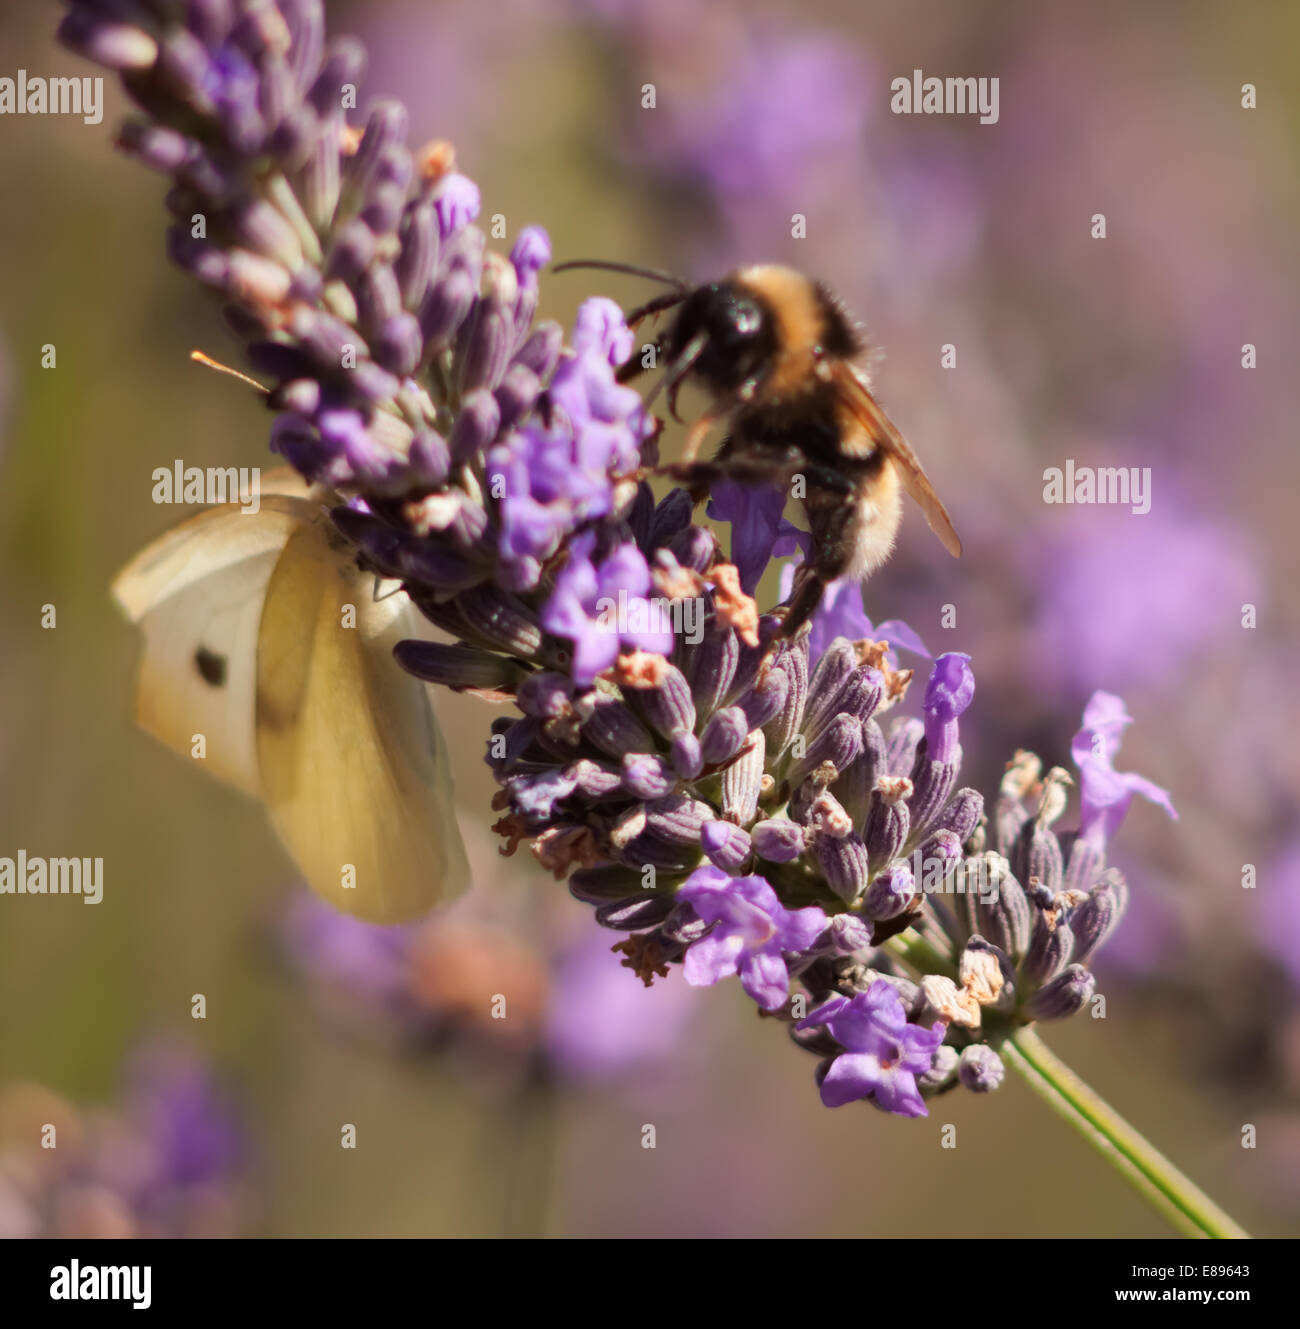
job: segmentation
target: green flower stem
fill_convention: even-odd
[[[1032,1028],[1025,1028],[1012,1035],[1000,1048],[1003,1057],[1057,1113],[1068,1121],[1184,1235],[1208,1238],[1249,1238],[1247,1233],[1050,1051]]]

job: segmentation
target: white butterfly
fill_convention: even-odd
[[[278,833],[311,886],[331,904],[370,922],[409,921],[468,885],[468,863],[455,819],[448,756],[423,683],[402,671],[390,654],[397,640],[423,635],[423,620],[399,585],[360,571],[326,515],[319,490],[311,490],[289,469],[263,475],[261,509],[251,515],[235,503],[209,509],[187,520],[143,551],[115,579],[112,592],[129,619],[141,626],[146,640],[136,702],[140,726],[187,758],[203,734],[208,772],[265,802]]]

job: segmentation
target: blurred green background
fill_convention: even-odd
[[[525,1095],[457,1059],[396,1057],[379,1042],[339,1035],[277,961],[268,935],[294,875],[259,808],[196,774],[133,727],[131,693],[139,641],[107,596],[112,573],[179,515],[150,501],[152,468],[164,464],[265,466],[268,417],[250,391],[188,362],[191,346],[240,364],[217,309],[163,259],[163,184],[110,149],[125,102],[109,82],[105,121],[0,119],[0,304],[5,416],[0,458],[0,851],[104,857],[105,900],[0,898],[0,1081],[36,1080],[81,1103],[111,1098],[123,1054],[151,1029],[187,1032],[239,1087],[255,1148],[253,1232],[305,1236],[490,1235],[512,1229],[559,1235],[1166,1236],[1165,1224],[1013,1077],[992,1097],[949,1094],[920,1122],[819,1106],[808,1059],[759,1018],[734,983],[695,1001],[672,1066],[611,1084],[565,1085]],[[483,213],[547,227],[559,257],[589,254],[689,265],[644,179],[609,167],[612,79],[641,85],[634,57],[615,76],[605,11],[637,8],[555,2],[471,18],[465,5],[330,5],[334,31],[359,31],[375,46],[367,91],[400,94],[413,104],[412,141],[449,136],[484,193]],[[1046,1032],[1054,1048],[1245,1225],[1262,1234],[1296,1231],[1297,1188],[1277,1185],[1238,1143],[1242,1123],[1297,1133],[1284,1085],[1257,1082],[1247,1098],[1198,1071],[1197,1028],[1135,985],[1114,986],[1105,1022],[1080,1018]],[[1164,86],[1256,80],[1275,102],[1249,170],[1279,197],[1275,224],[1294,240],[1296,10],[1284,6],[1109,5],[1082,7],[1052,24],[1051,44],[1106,53]],[[837,33],[888,72],[995,73],[1005,51],[1033,63],[1034,7],[927,3],[768,6],[775,21]],[[436,698],[456,764],[458,812],[485,910],[522,928],[569,926],[566,893],[525,855],[503,860],[490,830],[493,783],[477,757],[493,712],[484,702]],[[0,72],[88,72],[53,45],[54,7],[31,3],[0,11]],[[586,282],[544,282],[542,315],[570,322]],[[1280,519],[1262,538],[1279,576],[1296,568]],[[948,492],[960,492],[979,461],[948,452]],[[549,1186],[518,1213],[519,1177],[545,1174]],[[339,1122],[359,1123],[359,1150],[338,1149]],[[1096,131],[1124,139],[1101,99]],[[207,995],[207,1021],[189,1020],[191,995]],[[943,1124],[956,1123],[958,1148],[938,1147]],[[657,1125],[657,1149],[640,1148],[644,1122]],[[57,369],[40,368],[42,344],[57,346]],[[57,629],[41,630],[44,604],[57,606]],[[1011,754],[987,752],[982,776]]]

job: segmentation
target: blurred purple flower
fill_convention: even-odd
[[[1065,533],[1048,541],[1051,552],[1034,563],[1043,573],[1037,609],[1036,647],[1041,663],[1076,686],[1091,687],[1100,681],[1123,680],[1126,688],[1167,682],[1193,666],[1202,650],[1239,618],[1241,604],[1258,601],[1259,577],[1241,532],[1227,525],[1185,514],[1171,502],[1155,504],[1146,515],[1090,510],[1070,517]]]
[[[1300,838],[1296,838],[1261,875],[1257,888],[1259,897],[1256,913],[1256,929],[1261,943],[1286,972],[1295,986],[1300,989]]]
[[[543,1027],[543,1040],[556,1069],[570,1081],[590,1081],[620,1076],[652,1062],[665,1061],[680,1054],[679,1041],[692,1012],[696,993],[678,979],[669,978],[650,987],[631,981],[619,955],[612,951],[608,933],[588,928],[557,960]]]
[[[153,1043],[140,1050],[127,1067],[127,1110],[152,1149],[154,1166],[148,1184],[150,1189],[215,1183],[235,1175],[248,1161],[248,1145],[231,1097],[217,1081],[209,1065],[184,1044]]]
[[[411,1005],[408,974],[413,930],[405,926],[381,926],[364,923],[331,907],[315,895],[305,891],[294,894],[284,917],[282,935],[288,958],[302,977],[347,991],[351,998],[396,1015],[406,1013]]]
[[[711,986],[723,978],[739,974],[744,991],[766,1010],[778,1009],[788,997],[789,973],[783,951],[805,951],[826,928],[826,914],[816,905],[790,911],[781,905],[772,886],[762,876],[732,877],[712,866],[697,868],[677,892],[677,898],[690,904],[704,922],[717,925],[708,935],[690,944],[685,957],[685,980],[693,986]]]

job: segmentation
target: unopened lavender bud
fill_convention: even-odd
[[[822,718],[822,722],[838,713],[850,713],[864,721],[869,719],[879,704],[884,688],[883,676],[876,670],[868,666],[860,665],[852,670],[841,686],[830,709]],[[804,728],[811,738],[814,726],[810,723]]]
[[[700,834],[700,842],[706,854],[715,866],[727,871],[737,869],[748,859],[751,849],[751,839],[749,833],[740,827],[724,820],[714,820],[706,823]]]
[[[878,773],[911,777],[916,763],[917,748],[924,735],[924,727],[921,721],[911,717],[897,717],[890,726],[887,737],[884,770]]]
[[[928,1071],[917,1077],[917,1084],[923,1093],[932,1093],[944,1087],[952,1081],[957,1072],[959,1057],[958,1050],[947,1044],[942,1044],[935,1052],[931,1067]]]
[[[649,732],[624,702],[599,692],[593,699],[592,713],[582,724],[582,735],[597,748],[610,755],[620,757],[628,753],[646,753],[652,751],[655,745]]]
[[[978,826],[984,805],[983,796],[975,789],[963,788],[956,792],[932,822],[934,829],[945,829],[954,833],[959,843],[964,843]]]
[[[558,363],[563,344],[563,330],[559,323],[548,320],[536,326],[515,355],[515,363],[528,368],[540,379],[548,378]]]
[[[480,636],[498,649],[525,659],[534,658],[542,648],[542,630],[530,611],[524,609],[522,602],[507,593],[490,586],[476,586],[458,598],[458,607],[467,624]]]
[[[681,566],[703,574],[717,562],[717,543],[715,537],[704,527],[690,526],[674,536],[667,547]]]
[[[1079,964],[1071,964],[1065,970],[1039,990],[1029,1002],[1028,1011],[1035,1019],[1050,1020],[1065,1018],[1077,1012],[1090,1000],[1095,990],[1096,980],[1092,973]]]
[[[671,746],[671,760],[675,771],[682,779],[695,779],[701,772],[704,764],[698,737],[693,733],[685,733],[673,738]]]
[[[808,693],[808,667],[806,642],[802,642],[783,652],[773,667],[773,672],[778,670],[786,677],[786,694],[781,710],[764,727],[769,751],[775,756],[783,755],[796,733],[801,731]]]
[[[145,70],[153,66],[158,56],[158,45],[149,34],[132,24],[116,22],[76,9],[63,17],[58,29],[58,41],[98,64],[120,71]]]
[[[517,423],[535,406],[541,390],[540,380],[533,371],[518,363],[510,365],[493,394],[500,409],[501,429],[507,430]]]
[[[417,320],[408,312],[402,311],[388,320],[379,327],[372,339],[372,351],[377,363],[388,372],[401,376],[412,374],[420,363],[423,355],[423,337]]]
[[[1021,964],[1021,974],[1032,984],[1047,983],[1061,973],[1074,956],[1074,932],[1062,912],[1052,919],[1050,912],[1040,910],[1035,920],[1030,946]]]
[[[1017,961],[1023,956],[1030,944],[1034,923],[1034,911],[1023,888],[1011,873],[1006,860],[995,854],[985,853],[978,861],[982,863],[976,893],[967,897],[967,906],[972,915],[973,930]]]
[[[789,777],[792,784],[797,783],[825,763],[830,763],[836,773],[846,771],[861,753],[862,737],[861,720],[851,714],[843,713],[826,725],[816,739],[809,744],[803,757],[793,765]]]
[[[860,837],[855,832],[840,839],[824,833],[817,835],[813,842],[814,854],[827,884],[838,897],[849,903],[856,901],[868,887],[869,867],[867,851]]]
[[[501,281],[503,270],[499,264],[494,264],[490,270],[491,285],[486,295],[478,301],[471,322],[462,330],[458,340],[456,354],[456,370],[461,391],[466,392],[481,388],[496,389],[510,361],[515,335],[513,312],[515,282],[512,273],[508,282]]]
[[[740,657],[740,643],[735,631],[721,626],[714,620],[707,625],[702,641],[686,656],[684,670],[691,684],[698,712],[702,715],[710,715],[729,690]]]
[[[814,734],[838,713],[834,708],[841,689],[858,666],[856,650],[846,638],[838,637],[829,645],[820,657],[809,681],[808,700],[804,722],[805,734]]]
[[[658,755],[647,753],[626,753],[622,762],[623,786],[633,796],[640,799],[656,799],[667,793],[673,786],[674,774],[666,761]]]
[[[690,905],[679,901],[665,920],[661,927],[661,934],[670,941],[677,942],[685,946],[697,941],[708,932],[712,924],[706,922],[698,916]]]
[[[439,223],[441,235],[444,240],[462,230],[478,217],[480,206],[480,191],[475,183],[460,173],[450,172],[440,178],[430,194]]]
[[[748,825],[756,815],[759,798],[762,792],[765,767],[765,747],[763,734],[760,729],[751,735],[749,745],[722,771],[722,809],[724,816],[742,825]]]
[[[394,235],[399,225],[406,202],[406,186],[396,181],[379,180],[369,191],[359,214],[361,220],[381,239]]]
[[[651,549],[669,545],[675,535],[690,526],[694,506],[688,491],[677,487],[655,506],[651,520],[649,543]]]
[[[633,868],[622,865],[608,864],[596,867],[579,869],[570,876],[568,882],[570,893],[581,902],[596,905],[628,899],[641,885],[641,875]]]
[[[430,205],[424,202],[408,203],[399,227],[401,249],[394,263],[394,271],[398,281],[403,307],[414,313],[418,312],[434,278],[439,250],[439,235],[436,217]]]
[[[589,759],[583,758],[571,764],[568,769],[576,781],[576,790],[590,800],[597,801],[608,797],[621,788],[622,781],[620,772],[611,769]]]
[[[1087,891],[1105,867],[1105,855],[1103,850],[1089,838],[1078,836],[1072,842],[1063,881],[1065,890]]]
[[[646,829],[666,843],[676,845],[696,845],[701,843],[703,833],[711,826],[730,825],[716,820],[712,809],[706,802],[680,794],[669,794],[646,804]]]
[[[916,893],[914,880],[911,870],[905,863],[897,862],[885,868],[877,874],[866,891],[862,904],[862,911],[865,917],[880,921],[896,917],[905,910]]]
[[[871,945],[871,929],[858,915],[851,913],[842,913],[831,917],[826,931],[818,941],[818,947],[840,956],[850,956],[869,949]]]
[[[469,647],[405,639],[394,646],[394,656],[403,669],[417,677],[458,690],[470,688],[490,691],[511,692],[526,675],[526,671],[516,663],[499,655]]]
[[[954,754],[948,761],[930,760],[927,741],[923,741],[918,747],[912,773],[914,789],[909,805],[912,824],[919,832],[932,826],[943,810],[951,794],[960,770],[960,748],[955,749]]]
[[[419,322],[427,346],[431,349],[447,345],[464,323],[477,295],[477,281],[474,275],[460,268],[454,268],[437,278],[429,289],[419,312]]]
[[[1074,960],[1085,964],[1102,946],[1117,926],[1127,905],[1128,893],[1124,877],[1118,869],[1107,870],[1072,916],[1070,924],[1075,936]]]
[[[752,729],[764,727],[783,711],[789,690],[789,681],[784,671],[770,670],[756,681],[754,687],[740,698],[737,704],[745,713],[748,725]]]
[[[911,781],[898,777],[881,777],[876,783],[869,805],[863,836],[872,864],[888,864],[900,851],[908,836],[910,819],[906,801],[912,792]]]
[[[1038,882],[1054,896],[1061,890],[1063,882],[1063,863],[1060,845],[1056,835],[1050,828],[1033,819],[1026,822],[1020,831],[1008,857],[1013,871],[1019,880],[1028,883]]]
[[[793,861],[803,853],[805,846],[804,832],[802,827],[787,818],[776,817],[764,820],[754,825],[752,833],[753,847],[757,854],[766,861],[778,863]]]
[[[971,1044],[961,1051],[957,1074],[962,1085],[973,1092],[986,1093],[998,1089],[1005,1076],[1005,1067],[998,1053],[985,1044]]]
[[[375,233],[365,223],[353,218],[337,230],[330,246],[330,256],[326,264],[326,275],[341,280],[353,288],[361,280],[375,258]]]
[[[659,671],[656,686],[638,691],[637,699],[646,718],[662,736],[671,739],[694,730],[696,719],[695,705],[689,684],[681,671],[667,662]]]
[[[745,713],[739,706],[729,706],[715,713],[706,725],[701,735],[701,753],[706,764],[715,765],[729,760],[739,752],[749,737],[750,729]]]
[[[463,399],[448,441],[452,459],[456,465],[464,465],[483,454],[496,436],[500,426],[501,416],[500,407],[490,392],[482,390],[470,393]]]
[[[410,479],[416,485],[440,488],[447,482],[451,467],[450,452],[447,443],[441,436],[431,429],[422,429],[417,432],[411,442],[409,457],[411,472]]]
[[[195,148],[186,136],[172,129],[135,122],[127,122],[118,133],[117,144],[124,152],[154,169],[167,174],[177,173],[194,157]]]
[[[932,833],[912,854],[913,871],[917,889],[927,895],[944,892],[948,881],[962,860],[962,846],[953,832],[948,830],[939,830]]]
[[[573,693],[573,684],[567,677],[556,672],[542,671],[531,675],[519,685],[516,696],[517,703],[524,714],[544,719],[554,719],[566,715],[569,711]]]
[[[654,927],[663,922],[672,910],[674,903],[672,897],[666,894],[648,894],[629,898],[624,901],[598,906],[595,911],[595,921],[601,926],[618,931],[636,931]]]

